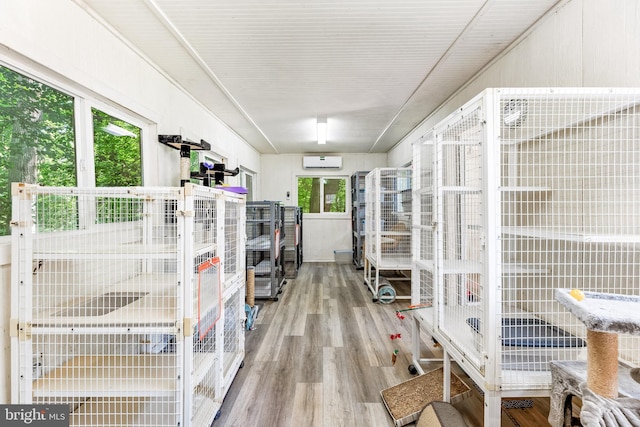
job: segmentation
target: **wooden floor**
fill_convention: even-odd
[[[388,304],[373,303],[371,294],[363,282],[363,271],[352,266],[332,263],[304,263],[296,279],[288,279],[278,301],[256,301],[261,306],[255,328],[246,334],[246,353],[244,367],[240,369],[221,408],[221,414],[213,426],[298,427],[328,426],[371,427],[395,426],[382,401],[380,392],[413,377],[408,370],[411,360],[411,320],[408,316],[402,321],[394,312],[409,305],[406,300]],[[547,427],[548,399],[536,399],[533,408],[502,410],[502,426]],[[483,400],[471,381],[456,370],[473,390],[472,396],[456,404],[470,427],[483,426]],[[442,355],[428,337],[423,337],[427,349],[437,358]],[[439,363],[422,367],[426,370],[439,368]],[[392,363],[393,350],[398,350],[396,364]],[[390,339],[400,333],[401,339]]]

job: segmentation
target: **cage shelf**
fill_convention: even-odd
[[[547,227],[502,227],[502,231],[504,235],[508,235],[528,237],[545,240],[558,240],[570,242],[589,243],[609,243],[613,244],[632,243],[640,243],[640,236],[632,234],[608,234],[562,231]]]
[[[149,396],[172,396],[178,391],[178,384],[176,374],[177,359],[175,354],[152,355],[94,355],[76,356],[44,376],[35,380],[33,384],[33,397],[62,397],[75,396],[86,397],[119,396],[126,397]]]

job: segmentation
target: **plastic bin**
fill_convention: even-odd
[[[334,259],[337,264],[348,264],[352,262],[353,254],[352,250],[334,250]]]

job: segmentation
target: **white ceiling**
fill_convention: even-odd
[[[387,152],[440,104],[556,4],[559,0],[75,0],[101,17],[237,133],[262,153],[347,153]],[[316,144],[316,117],[327,117],[327,145]]]

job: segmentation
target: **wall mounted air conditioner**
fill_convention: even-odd
[[[334,169],[338,169],[342,167],[342,157],[338,156],[303,156],[303,167],[306,169],[325,168]]]

